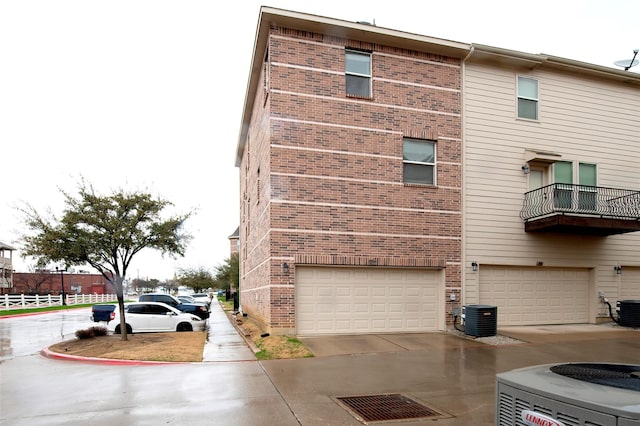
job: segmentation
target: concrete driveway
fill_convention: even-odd
[[[301,339],[317,356],[309,359],[262,361],[264,369],[302,425],[354,425],[363,424],[337,399],[344,397],[395,394],[405,395],[444,415],[436,420],[428,420],[429,425],[490,425],[494,423],[495,399],[495,376],[499,373],[533,365],[570,362],[602,362],[640,364],[640,330],[602,325],[580,325],[576,326],[511,327],[498,330],[500,334],[518,339],[522,343],[503,345],[482,344],[480,339],[467,338],[445,333],[315,337]],[[425,420],[397,422],[403,425],[425,424]]]

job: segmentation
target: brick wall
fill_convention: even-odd
[[[58,294],[62,292],[62,283],[60,273],[55,271],[46,272],[28,273],[13,273],[13,279],[14,287],[8,292],[15,294]],[[100,294],[111,294],[116,292],[114,287],[100,274],[65,273],[63,277],[65,293],[70,294],[91,294],[95,293]]]
[[[438,55],[284,29],[272,28],[269,41],[268,90],[258,90],[248,140],[241,166],[241,303],[244,310],[262,321],[273,330],[293,330],[295,326],[295,264],[307,264],[445,268],[446,303],[451,309],[450,292],[460,294],[461,214],[461,105],[459,60]],[[403,184],[403,137],[425,138],[436,141],[437,161],[437,186]],[[344,47],[367,49],[372,52],[372,99],[355,99],[345,96]],[[288,274],[282,271],[284,261],[291,265]],[[263,81],[268,81],[263,69]]]

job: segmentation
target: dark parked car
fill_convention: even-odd
[[[209,310],[206,305],[198,303],[184,303],[175,297],[171,295],[163,293],[149,293],[140,295],[139,302],[160,302],[176,308],[180,311],[196,315],[202,319],[208,319],[210,315]]]
[[[110,304],[108,305],[95,305],[92,307],[91,320],[95,322],[107,322],[107,323],[115,318],[116,305]]]

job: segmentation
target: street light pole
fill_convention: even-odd
[[[65,293],[64,286],[63,272],[67,270],[65,269],[59,269],[56,265],[56,271],[59,272],[60,272],[61,281],[62,297],[62,305],[66,305],[66,297]]]

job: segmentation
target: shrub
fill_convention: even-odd
[[[105,336],[108,332],[106,327],[99,327],[95,326],[87,329],[82,330],[78,330],[74,333],[78,339],[84,339],[93,338],[99,336]]]

